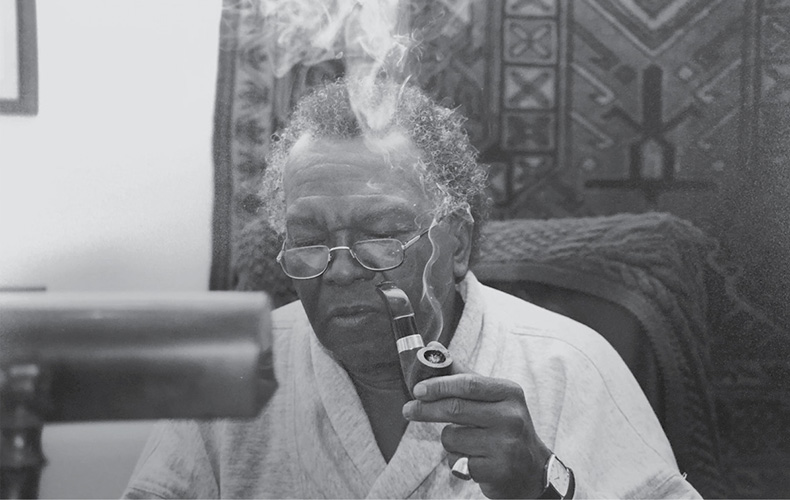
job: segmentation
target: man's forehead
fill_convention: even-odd
[[[390,166],[409,166],[417,163],[421,155],[420,151],[413,142],[402,132],[397,130],[382,136],[369,136],[346,138],[315,138],[308,134],[304,134],[293,144],[285,166],[286,171],[308,167],[318,164],[342,164],[355,167],[368,166],[372,170],[385,165]]]
[[[363,144],[370,152],[385,155],[389,155],[399,152],[410,152],[416,156],[418,149],[404,131],[398,128],[394,128],[385,134],[369,134],[360,136],[344,138],[329,138],[315,137],[309,133],[305,133],[295,141],[291,149],[291,155],[299,154],[319,145],[329,153],[332,149],[343,150],[345,143]]]
[[[305,135],[296,142],[286,163],[284,174],[284,186],[287,198],[319,194],[328,195],[340,195],[362,193],[383,193],[395,190],[405,193],[422,192],[417,171],[419,159],[418,151],[406,137],[392,134],[388,138],[371,140],[361,138],[336,140],[316,139]]]

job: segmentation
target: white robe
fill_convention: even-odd
[[[327,498],[483,498],[478,484],[453,477],[440,438],[443,424],[410,422],[390,463],[385,462],[350,378],[316,339],[299,302],[278,309],[274,314],[275,372],[280,386],[259,417],[251,421],[165,422],[158,424],[142,455],[125,495],[130,497]],[[466,305],[449,349],[453,358],[480,374],[510,379],[521,385],[539,437],[575,472],[578,498],[698,498],[698,494],[679,473],[672,452],[655,414],[625,364],[601,336],[579,323],[482,285],[469,273],[461,288]]]

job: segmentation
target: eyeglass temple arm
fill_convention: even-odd
[[[405,243],[403,245],[404,250],[408,248],[418,241],[421,237],[428,233],[431,229],[437,225],[437,222],[435,221],[426,229],[421,232]]]

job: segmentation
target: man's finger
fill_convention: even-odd
[[[518,385],[508,380],[491,378],[468,372],[432,378],[422,381],[415,386],[413,391],[416,398],[422,401],[435,401],[441,399],[454,397],[479,401],[497,402],[520,396],[521,390]]]
[[[441,435],[441,442],[446,451],[462,455],[469,456],[488,457],[496,455],[502,451],[502,446],[488,429],[478,427],[454,424],[449,424],[443,427]]]
[[[499,405],[484,401],[477,401],[459,398],[445,398],[435,401],[429,401],[413,400],[406,403],[403,407],[403,416],[409,421],[436,422],[442,422],[481,428],[502,427],[512,426],[514,428],[523,424],[523,420],[512,405]]]

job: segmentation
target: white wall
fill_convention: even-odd
[[[207,290],[210,259],[212,192],[211,136],[221,0],[37,0],[39,71],[39,114],[34,117],[0,116],[0,286],[42,285],[53,291],[116,290]],[[42,482],[41,497],[117,497],[150,424],[110,424],[49,426],[44,431],[44,450],[50,460]],[[104,443],[119,436],[121,445],[110,451]]]
[[[220,8],[219,0],[37,0],[40,113],[34,117],[0,117],[0,285],[44,284],[50,290],[199,290],[207,287],[210,258],[210,226],[212,191],[211,138]]]

